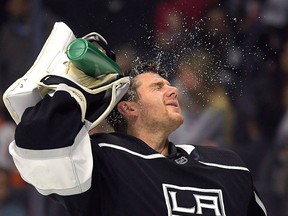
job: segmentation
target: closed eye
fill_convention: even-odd
[[[153,88],[156,90],[160,90],[165,86],[163,85],[171,86],[171,84],[167,81],[168,82],[160,81],[158,82],[157,82],[153,84]]]
[[[163,82],[158,82],[160,83],[156,83],[155,88],[157,90],[161,90],[162,89],[164,85]]]

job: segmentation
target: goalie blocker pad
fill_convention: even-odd
[[[73,74],[69,75],[70,62],[65,52],[68,46],[75,38],[75,36],[70,28],[64,22],[56,22],[50,34],[32,67],[28,70],[24,76],[14,82],[5,92],[3,96],[3,100],[6,107],[16,124],[20,122],[23,114],[26,108],[34,106],[47,94],[49,90],[55,90],[58,84],[62,82],[68,84],[69,88],[79,99],[75,98],[81,107],[82,113],[82,117],[84,120],[86,114],[89,114],[89,124],[88,128],[92,129],[105,119],[115,106],[128,90],[130,83],[130,79],[127,77],[123,77],[119,79],[113,75],[104,82],[100,80],[95,81],[96,85],[93,89],[88,88],[78,83]],[[96,97],[97,93],[102,104],[98,104],[97,110],[94,114],[88,113],[86,113],[87,102],[85,96],[92,96]]]

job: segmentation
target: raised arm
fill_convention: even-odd
[[[61,24],[56,26],[56,33],[51,33],[34,64],[28,72],[11,86],[4,94],[4,101],[11,115],[17,124],[15,139],[10,145],[9,150],[18,169],[24,180],[33,185],[41,194],[48,195],[54,193],[61,195],[70,195],[77,194],[87,191],[91,184],[91,176],[93,165],[90,138],[88,132],[103,120],[127,91],[130,79],[112,70],[116,63],[103,54],[96,48],[95,64],[102,63],[102,69],[110,68],[97,78],[89,76],[66,57],[68,45],[73,43],[73,34],[71,37],[71,30],[65,25]],[[86,39],[96,43],[106,43],[98,33],[92,33],[80,40],[86,44]],[[114,65],[106,67],[110,63]]]

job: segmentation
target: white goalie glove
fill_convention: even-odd
[[[83,121],[88,122],[88,128],[92,129],[105,119],[115,106],[128,90],[130,83],[130,78],[122,76],[120,68],[118,71],[105,71],[105,73],[95,78],[91,76],[89,76],[73,64],[67,56],[67,50],[69,45],[76,39],[71,29],[64,22],[56,22],[52,31],[45,43],[41,51],[33,65],[25,74],[25,75],[13,83],[5,92],[3,96],[3,101],[14,121],[18,124],[26,108],[34,106],[48,93],[56,89],[60,83],[65,83],[69,88],[70,93],[77,101],[81,108]],[[99,60],[105,65],[113,64],[119,67],[115,62],[115,54],[108,48],[106,40],[100,35],[93,32],[83,37],[83,39],[92,43],[97,47],[97,52]]]

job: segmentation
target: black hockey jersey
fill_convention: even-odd
[[[16,131],[15,141],[10,146],[10,151],[17,167],[26,181],[34,185],[39,192],[63,203],[72,216],[129,216],[190,216],[194,215],[213,216],[266,216],[266,211],[254,188],[251,174],[236,154],[231,151],[219,148],[188,145],[176,145],[169,142],[169,156],[166,157],[154,150],[142,141],[129,135],[116,133],[108,134],[101,133],[89,137],[81,120],[80,110],[75,100],[63,91],[55,93],[53,97],[47,97],[34,107],[26,110]]]

